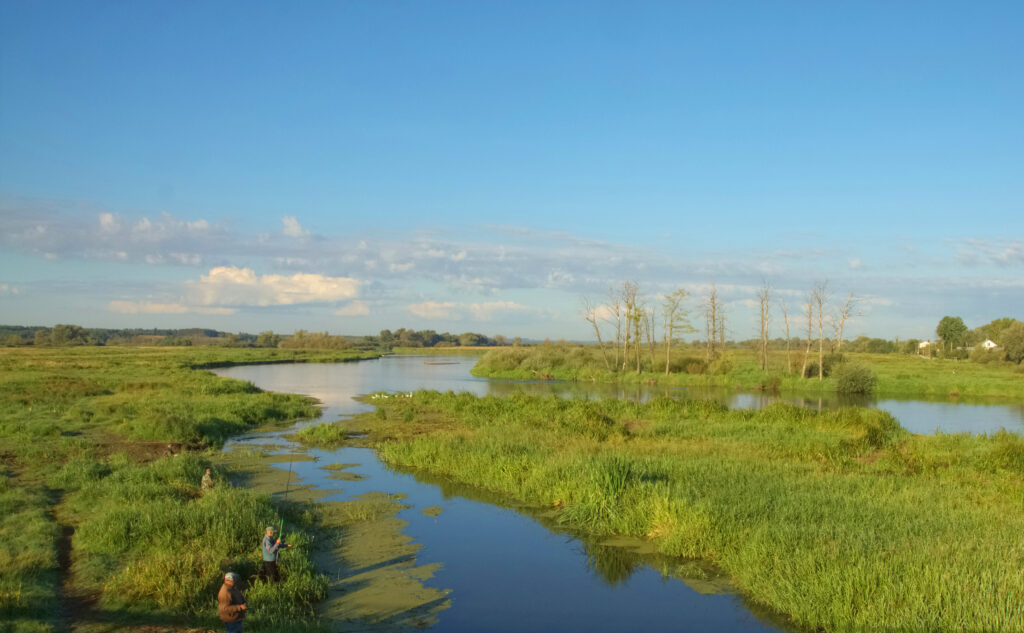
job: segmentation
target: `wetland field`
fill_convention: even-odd
[[[636,624],[647,630],[802,631],[1019,631],[1024,625],[1024,482],[1024,442],[1012,424],[974,420],[990,411],[1019,407],[1021,374],[999,368],[961,369],[945,380],[946,360],[858,358],[874,367],[880,387],[934,384],[935,404],[971,418],[949,429],[923,422],[910,433],[880,400],[871,408],[764,400],[749,409],[704,396],[695,386],[638,392],[581,391],[579,382],[488,380],[478,376],[500,374],[486,359],[493,354],[524,354],[511,348],[489,352],[469,375],[475,356],[375,358],[376,353],[210,348],[53,348],[0,350],[0,630],[26,632],[190,631],[217,627],[214,594],[227,569],[243,573],[252,605],[247,631],[561,630],[614,631]],[[274,587],[256,580],[262,526],[282,523],[291,549],[282,562],[286,580]],[[756,395],[741,364],[728,386]],[[204,494],[198,487],[203,468],[212,467],[218,486]],[[945,390],[990,397],[963,405]]]

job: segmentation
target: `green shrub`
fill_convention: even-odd
[[[853,363],[842,363],[835,370],[834,375],[837,393],[846,394],[856,394],[867,395],[872,393],[877,382],[875,375],[867,366]]]

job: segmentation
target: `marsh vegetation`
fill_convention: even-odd
[[[896,630],[903,631],[1018,630],[1022,623],[1021,551],[1016,545],[1024,525],[1024,440],[1013,434],[911,436],[884,410],[848,409],[818,413],[778,403],[760,411],[731,411],[715,403],[658,399],[646,403],[576,401],[526,396],[501,398],[421,392],[410,399],[378,399],[375,404],[385,414],[359,417],[356,427],[377,439],[380,456],[390,463],[418,468],[501,493],[519,501],[555,510],[558,521],[592,533],[647,537],[663,554],[709,559],[721,566],[748,595],[802,627],[832,631]]]
[[[0,352],[0,600],[0,611],[9,631],[43,633],[98,620],[114,625],[213,621],[209,601],[227,567],[248,575],[254,572],[257,559],[253,536],[284,518],[295,530],[291,539],[301,544],[315,517],[300,508],[278,507],[266,495],[224,485],[203,496],[198,488],[204,466],[212,465],[217,455],[203,450],[218,447],[231,435],[264,424],[280,424],[320,415],[313,399],[302,395],[265,393],[248,382],[218,378],[200,368],[257,362],[334,362],[359,358],[360,353],[208,348],[9,348]],[[291,560],[287,580],[273,591],[255,585],[248,597],[264,606],[252,615],[253,623],[271,623],[274,630],[307,629],[306,622],[326,583],[305,557]]]

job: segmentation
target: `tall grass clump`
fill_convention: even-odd
[[[833,373],[837,393],[844,394],[868,395],[873,392],[877,381],[876,377],[869,367],[856,363],[841,363]]]
[[[225,572],[232,569],[253,581],[260,561],[259,546],[265,525],[277,525],[282,518],[266,495],[223,485],[201,494],[197,486],[206,463],[198,456],[188,455],[159,460],[147,465],[124,465],[97,479],[84,482],[68,501],[68,508],[80,521],[75,537],[74,564],[78,580],[98,593],[103,607],[109,609],[206,616]],[[300,554],[295,549],[282,555],[284,581],[270,592],[256,587],[248,599],[264,622],[311,618],[314,604],[326,595],[326,578],[315,572],[307,552]],[[286,515],[289,542],[302,548],[310,543],[301,514]]]
[[[343,443],[349,438],[350,434],[343,424],[339,422],[311,425],[303,428],[294,436],[303,444],[308,446],[324,448],[335,447]]]
[[[978,630],[1018,631],[1022,623],[1024,549],[1017,547],[1024,528],[1024,441],[1014,434],[911,436],[885,411],[851,408],[820,412],[777,403],[758,412],[663,398],[641,403],[608,400],[589,403],[521,396],[502,404],[495,398],[420,392],[402,406],[413,407],[419,427],[416,434],[399,433],[397,416],[364,416],[353,421],[378,439],[378,452],[389,463],[423,470],[501,493],[522,503],[553,509],[559,522],[594,535],[620,534],[648,538],[656,549],[669,556],[704,557],[718,564],[747,595],[807,630],[920,632]],[[596,433],[580,419],[607,425],[609,432]]]

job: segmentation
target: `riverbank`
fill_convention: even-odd
[[[801,355],[793,353],[788,362],[784,351],[770,352],[768,373],[760,369],[755,353],[743,350],[728,350],[720,360],[708,366],[699,350],[681,349],[674,353],[669,375],[664,372],[664,352],[659,352],[652,372],[650,360],[643,357],[639,374],[634,368],[609,372],[597,346],[553,344],[529,347],[494,349],[486,353],[472,370],[473,376],[517,380],[553,380],[697,387],[717,387],[743,390],[774,391],[797,396],[813,396],[835,393],[838,385],[834,376],[826,376],[824,380],[800,377]],[[878,396],[945,398],[972,397],[999,398],[1024,401],[1024,369],[1010,363],[978,363],[965,360],[935,359],[912,355],[851,353],[842,355],[844,364],[869,368],[875,379],[871,394]]]
[[[83,348],[0,349],[0,566],[0,613],[13,632],[28,633],[113,631],[145,625],[180,627],[217,625],[210,601],[228,567],[248,576],[255,574],[258,540],[265,525],[285,522],[294,527],[292,540],[302,543],[318,528],[315,518],[300,510],[277,505],[265,494],[224,485],[205,495],[198,488],[204,466],[216,466],[218,452],[208,452],[236,433],[267,424],[284,425],[320,414],[314,399],[302,395],[265,393],[248,382],[219,378],[198,368],[274,362],[340,362],[378,356],[372,353],[307,350],[204,348]],[[326,595],[327,581],[315,571],[311,553],[290,558],[286,580],[274,592],[255,584],[247,597],[262,607],[250,615],[251,623],[278,631],[316,631],[315,606]]]
[[[551,509],[558,521],[589,533],[643,537],[665,555],[702,557],[718,564],[747,595],[804,628],[831,631],[897,630],[912,631],[1017,630],[1022,626],[1020,570],[1024,555],[1016,545],[1024,525],[1024,442],[1016,436],[910,436],[884,411],[855,409],[818,413],[778,404],[761,411],[730,411],[715,403],[657,400],[644,404],[615,401],[592,402],[521,396],[502,398],[420,392],[409,398],[372,399],[379,413],[358,416],[348,427],[365,433],[387,463],[416,468],[495,491],[523,503]]]

